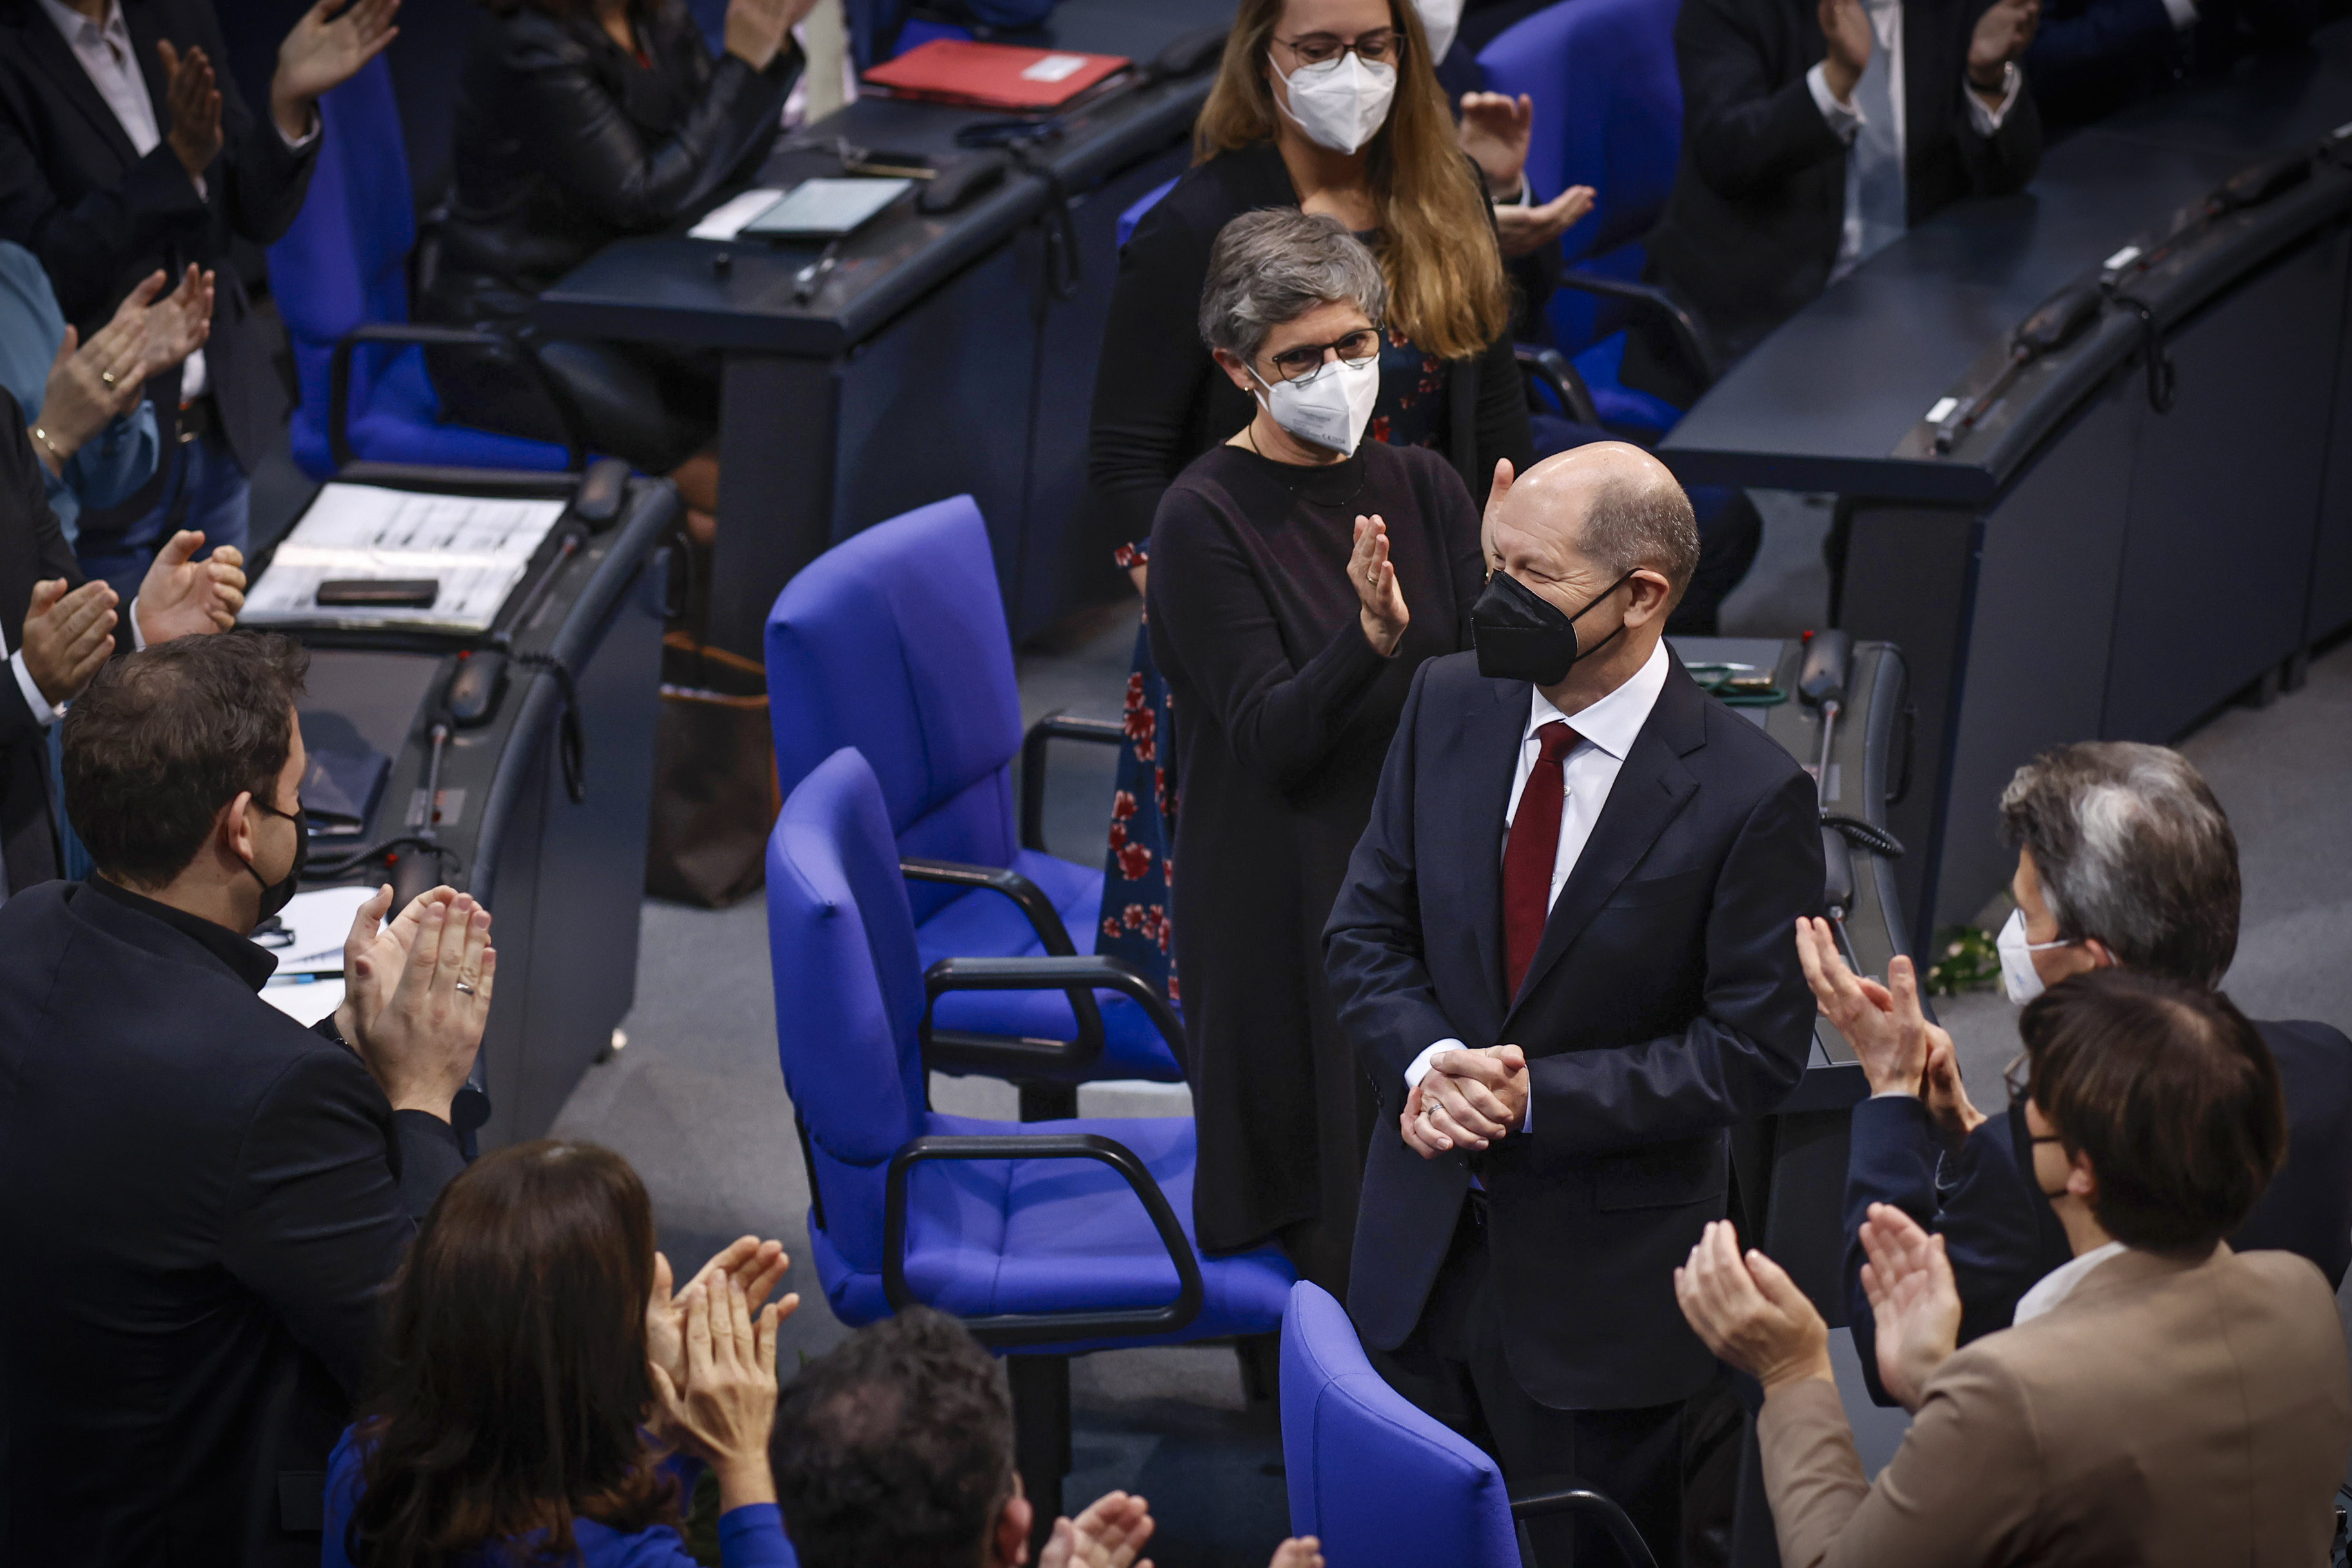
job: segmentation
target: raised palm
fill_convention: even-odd
[[[347,80],[393,40],[395,31],[391,23],[401,0],[320,0],[299,20],[282,42],[272,85],[273,98],[308,103]]]

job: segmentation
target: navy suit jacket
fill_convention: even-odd
[[[1892,1204],[1944,1238],[1963,1304],[1960,1344],[2010,1326],[2017,1302],[2041,1278],[2073,1257],[2062,1226],[2017,1152],[2029,1149],[2019,1107],[1988,1120],[1938,1166],[1939,1142],[1922,1101],[1909,1095],[1866,1099],[1853,1109],[1844,1220],[1848,1244],[1844,1275],[1853,1333],[1874,1399],[1892,1405],[1877,1376],[1874,1318],[1858,1277],[1864,1258],[1856,1235],[1871,1203]],[[2286,1163],[2230,1241],[2233,1250],[2281,1249],[2299,1253],[2317,1265],[2335,1289],[2352,1265],[2352,1039],[2330,1026],[2309,1022],[2257,1022],[2280,1069],[2290,1124]]]
[[[1504,1309],[1506,1355],[1523,1389],[1554,1409],[1607,1409],[1662,1405],[1695,1393],[1715,1366],[1674,1301],[1672,1278],[1706,1222],[1727,1214],[1728,1127],[1773,1110],[1800,1079],[1811,1037],[1813,1006],[1795,955],[1793,921],[1820,905],[1823,871],[1813,782],[1760,730],[1700,690],[1676,661],[1552,910],[1518,996],[1504,994],[1500,863],[1508,796],[1532,696],[1528,683],[1484,679],[1468,652],[1422,666],[1387,759],[1372,815],[1325,932],[1328,975],[1342,1023],[1375,1080],[1383,1108],[1367,1164],[1348,1305],[1369,1344],[1392,1350],[1416,1325],[1454,1234],[1474,1169],[1489,1191],[1490,1269]],[[1428,1045],[1454,1037],[1475,1047],[1517,1042],[1530,1058],[1530,1131],[1500,1139],[1486,1154],[1421,1159],[1398,1135],[1406,1068]]]
[[[324,1473],[371,1348],[379,1292],[436,1193],[463,1165],[451,1128],[421,1111],[395,1111],[352,1049],[293,1021],[254,994],[273,961],[228,931],[87,883],[47,882],[0,904],[0,1251],[11,1285],[0,1292],[0,1563],[233,1564],[312,1568],[320,1560]]]

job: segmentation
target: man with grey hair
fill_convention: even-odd
[[[1325,940],[1327,969],[1342,1023],[1381,1093],[1383,1115],[1368,1160],[1348,1303],[1376,1366],[1413,1402],[1495,1453],[1514,1494],[1587,1486],[1622,1505],[1663,1562],[1678,1559],[1685,1406],[1717,1379],[1717,1364],[1675,1305],[1673,1268],[1728,1206],[1727,1129],[1772,1110],[1799,1080],[1811,1033],[1810,1001],[1786,931],[1822,900],[1823,874],[1815,787],[1783,749],[1698,689],[1662,641],[1664,624],[1694,569],[1698,545],[1689,501],[1656,458],[1623,443],[1596,443],[1544,461],[1516,483],[1499,468],[1485,521],[1488,583],[1470,613],[1475,651],[1433,660],[1417,676]],[[1558,1517],[1528,1524],[1543,1562],[1606,1561],[1605,1537]]]
[[[2174,750],[2145,744],[2100,741],[2056,747],[2019,770],[2000,798],[2003,836],[2019,852],[2011,890],[2017,904],[1999,940],[2007,994],[2020,1005],[2073,975],[2116,966],[2216,989],[2234,957],[2242,899],[2236,842],[2225,812],[2196,769]],[[1874,1203],[1892,1204],[1943,1237],[1964,1304],[1960,1343],[2009,1326],[2022,1300],[2072,1255],[2050,1201],[2031,1175],[2032,1140],[2021,1125],[2023,1096],[2011,1089],[2009,1114],[1987,1118],[1971,1104],[1959,1079],[1948,1035],[1931,1026],[1923,1043],[1907,1047],[1886,1007],[1917,984],[1908,959],[1895,959],[1886,988],[1852,975],[1822,930],[1801,930],[1798,945],[1822,1009],[1855,1048],[1874,1091],[1853,1112],[1845,1212],[1851,1237]],[[2290,1249],[2312,1259],[2336,1288],[2352,1263],[2352,1040],[2325,1023],[2273,1021],[2255,1024],[2278,1065],[2291,1129],[2286,1163],[2230,1241],[2236,1249]],[[1877,1384],[1872,1316],[1858,1278],[1864,1256],[1857,1241],[1846,1259],[1851,1320],[1874,1397],[1893,1404]]]

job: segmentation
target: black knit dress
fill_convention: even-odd
[[[1200,1245],[1214,1253],[1280,1241],[1303,1275],[1342,1293],[1375,1098],[1339,1026],[1324,984],[1321,932],[1370,810],[1383,760],[1417,666],[1465,645],[1467,609],[1483,584],[1476,514],[1458,472],[1432,450],[1365,442],[1352,458],[1329,468],[1290,467],[1229,445],[1212,448],[1183,470],[1161,500],[1152,533],[1147,616],[1154,656],[1173,699],[1181,808],[1173,865],[1189,1061],[1200,1139],[1193,1206]],[[1383,659],[1365,638],[1348,568],[1357,515],[1381,515],[1411,623],[1394,656]]]

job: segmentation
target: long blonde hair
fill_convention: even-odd
[[[1417,8],[1403,0],[1388,0],[1392,26],[1405,44],[1393,107],[1368,146],[1368,173],[1381,238],[1377,247],[1390,292],[1389,323],[1426,352],[1449,360],[1476,354],[1507,330],[1510,308],[1509,289],[1480,182],[1457,144],[1447,99],[1436,79]],[[1266,75],[1268,50],[1286,0],[1242,0],[1213,86],[1193,130],[1194,163],[1276,137],[1278,112]]]

